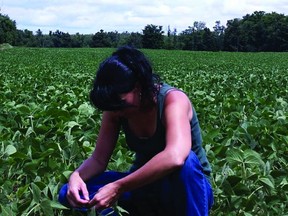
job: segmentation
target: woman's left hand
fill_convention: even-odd
[[[120,195],[120,190],[119,185],[113,182],[106,185],[99,189],[97,193],[95,195],[91,201],[90,199],[89,206],[91,207],[96,206],[94,207],[98,210],[103,210],[103,209],[111,207],[118,199]]]

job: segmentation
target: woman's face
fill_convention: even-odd
[[[122,100],[124,100],[126,104],[131,105],[119,111],[115,111],[118,113],[122,116],[124,117],[128,117],[133,114],[139,109],[141,101],[140,90],[136,87],[131,91],[127,93],[120,94],[121,101]]]

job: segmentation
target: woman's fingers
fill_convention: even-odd
[[[87,189],[86,184],[82,184],[80,187],[80,189],[83,195],[84,199],[85,200],[89,202],[90,198],[89,200],[89,193]]]
[[[118,188],[113,185],[115,184],[111,183],[110,183],[99,189],[95,196],[90,200],[89,205],[90,207],[95,206],[95,208],[99,210],[107,208],[112,206],[117,200],[120,194],[118,194]]]
[[[94,197],[89,203],[88,206],[90,207],[94,206],[97,210],[102,210],[106,208],[108,208],[112,206],[112,202],[111,204],[108,200],[98,200],[98,199]]]
[[[76,208],[82,207],[86,207],[89,202],[89,197],[88,192],[86,187],[86,185],[83,193],[83,189],[81,190],[80,188],[80,190],[76,188],[70,188],[67,193],[67,198],[69,202],[72,207],[78,207]],[[84,199],[80,197],[80,193],[82,193],[84,197]],[[84,194],[85,192],[85,196]]]

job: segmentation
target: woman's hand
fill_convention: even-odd
[[[96,206],[94,207],[98,210],[102,210],[106,208],[111,207],[118,199],[121,194],[119,184],[118,186],[117,182],[113,182],[106,185],[99,189],[95,196],[93,198],[89,203],[89,207]]]
[[[67,195],[67,198],[69,202],[72,207],[77,208],[87,207],[89,202],[89,194],[85,183],[79,175],[79,174],[77,171],[73,173],[72,174],[69,179]],[[84,199],[80,197],[80,194],[83,195]]]

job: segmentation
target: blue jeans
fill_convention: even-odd
[[[149,215],[166,216],[172,215],[187,216],[207,216],[213,204],[213,194],[211,186],[206,176],[202,173],[202,168],[197,157],[194,152],[191,151],[182,168],[163,178],[157,181],[140,188],[133,191],[124,193],[119,199],[118,204],[120,206],[129,212],[133,216]],[[129,172],[123,173],[111,171],[107,171],[102,174],[95,177],[86,182],[89,193],[90,199],[96,194],[99,188],[106,184],[129,175]],[[70,207],[66,197],[68,186],[66,183],[61,189],[59,193],[59,202],[68,207]],[[83,211],[84,209],[79,209]]]

